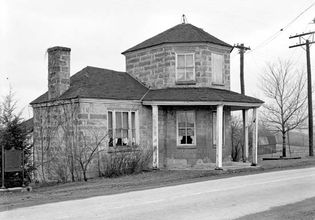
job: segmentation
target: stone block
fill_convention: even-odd
[[[181,159],[167,158],[166,163],[167,163],[167,167],[171,169],[178,169],[187,168],[188,164],[187,166],[187,160],[185,159]]]
[[[129,64],[136,63],[140,61],[141,60],[137,57],[138,58],[133,58],[128,60],[128,62]]]
[[[151,64],[151,61],[149,60],[147,61],[143,61],[139,62],[139,66],[143,66],[141,67],[146,66]]]
[[[174,155],[174,158],[179,159],[184,159],[182,158],[189,159],[195,159],[196,157],[196,148],[189,148],[181,147],[183,148],[177,147],[177,149]]]
[[[163,62],[164,60],[163,56],[162,58],[156,58],[152,61],[155,63]]]
[[[90,119],[107,119],[107,115],[105,114],[90,114]]]
[[[161,58],[164,59],[161,57],[165,57],[166,54],[163,52],[158,52],[160,53],[155,53],[154,56],[156,58]],[[155,58],[155,60],[156,60],[156,59]]]
[[[143,61],[151,60],[152,56],[153,55],[150,54],[142,56],[141,55],[140,60]]]
[[[78,114],[78,118],[81,119],[88,119],[88,114]]]

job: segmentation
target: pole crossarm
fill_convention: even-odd
[[[293,48],[301,46],[306,46],[306,42],[307,40],[309,45],[315,43],[314,37],[315,33],[315,31],[313,31],[311,32],[299,34],[293,35],[295,36],[290,36],[289,39],[298,38],[299,38],[299,42],[297,44],[289,46],[289,48]],[[308,36],[308,39],[306,39],[305,36]],[[309,39],[312,38],[311,41]]]
[[[291,48],[302,46],[306,46],[306,43],[300,43],[302,44],[298,44],[290,46],[288,47]],[[315,43],[315,41],[313,42],[309,42],[309,44],[311,44]]]
[[[246,51],[247,50],[251,50],[251,48],[249,47],[244,46],[244,44],[238,44],[234,45],[234,48],[236,48],[240,50]]]
[[[311,32],[299,34],[293,35],[295,36],[290,36],[289,39],[296,38],[297,37],[301,37],[307,35],[314,34],[315,32],[315,31],[313,31]]]

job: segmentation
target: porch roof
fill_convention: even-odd
[[[154,104],[161,105],[216,105],[220,104],[232,106],[257,107],[261,106],[264,102],[262,100],[252,97],[244,95],[231,91],[222,89],[218,89],[205,87],[199,88],[173,88],[157,89],[153,89],[149,90],[142,100],[144,105],[150,105]]]

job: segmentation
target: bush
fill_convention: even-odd
[[[19,117],[15,117],[13,120],[6,123],[4,128],[0,130],[0,146],[3,145],[5,150],[11,150],[13,147],[17,150],[23,150],[24,156],[24,177],[21,172],[5,172],[5,187],[12,187],[21,186],[22,182],[27,185],[31,179],[31,175],[35,168],[33,166],[30,160],[31,154],[31,150],[32,146],[29,142],[28,132],[25,129],[21,123],[21,119]],[[1,159],[2,155],[2,150],[0,147],[0,170],[2,169],[1,167],[2,163]],[[22,181],[24,178],[24,182]]]
[[[152,158],[152,149],[146,149],[138,147],[127,147],[123,149],[115,149],[111,152],[108,152],[104,158],[103,156],[103,163],[105,166],[102,175],[106,177],[114,177],[136,173],[143,171],[148,169]]]
[[[24,155],[24,168],[24,177],[22,172],[5,172],[5,187],[21,186],[23,181],[27,184],[30,182],[31,176],[34,169],[31,162],[32,145],[30,142],[30,132],[26,125],[23,121],[19,114],[15,114],[16,106],[13,95],[13,94],[10,88],[9,94],[5,96],[2,102],[0,99],[0,169],[1,171],[2,161],[2,145],[5,150],[9,150],[14,149],[23,151]]]

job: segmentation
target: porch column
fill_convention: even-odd
[[[152,105],[152,134],[153,152],[153,168],[158,169],[159,167],[159,157],[158,140],[158,106],[156,105]]]
[[[216,142],[216,169],[222,169],[222,153],[223,135],[223,105],[218,105],[217,108],[217,130],[216,135],[217,133]]]
[[[252,143],[253,141],[252,152],[252,158],[253,156],[252,165],[255,166],[257,165],[258,158],[257,160],[257,154],[258,138],[258,119],[257,108],[254,108],[253,111],[253,138],[251,139],[253,139]]]
[[[131,111],[128,111],[128,145],[131,146],[132,146],[132,122],[131,115]]]
[[[136,144],[140,145],[141,144],[140,141],[140,130],[139,115],[139,111],[136,111],[135,116],[135,123],[136,135],[135,137],[136,141],[135,139]]]
[[[248,144],[249,134],[249,130],[248,115],[248,111],[250,110],[245,110],[245,124],[244,128],[245,126],[244,137],[244,149],[245,153],[244,151],[245,159],[244,157],[245,161],[243,162],[247,162],[248,160],[249,152],[248,154],[249,150]]]
[[[116,144],[116,111],[112,111],[112,116],[113,130],[112,128],[113,136],[113,145],[115,148]]]

